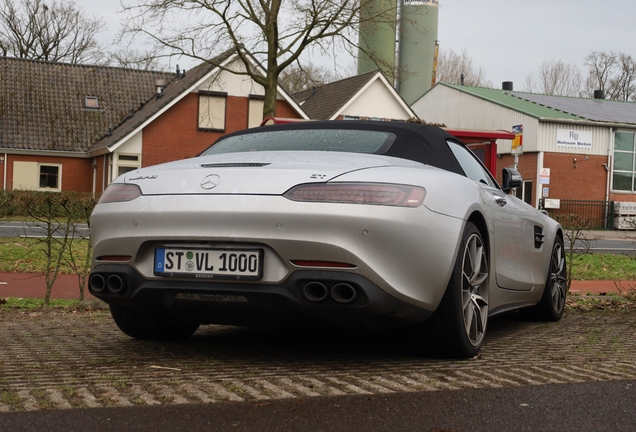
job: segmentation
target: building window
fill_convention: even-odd
[[[614,148],[614,157],[612,181],[612,190],[619,191],[634,192],[635,154],[635,148],[634,132],[617,131],[615,135]]]
[[[212,92],[199,92],[199,112],[198,125],[199,129],[221,131],[225,131],[226,93]]]
[[[248,128],[256,127],[261,125],[263,119],[264,97],[260,96],[251,95],[249,96],[248,119]]]
[[[59,189],[59,181],[60,167],[52,165],[39,165],[39,189]]]
[[[132,154],[117,154],[117,176],[120,176],[128,172],[133,171],[140,168],[140,156]]]
[[[30,190],[53,191],[61,191],[62,177],[62,164],[57,164],[43,163],[20,161],[15,161],[13,165],[13,190]]]
[[[84,103],[85,101],[85,108],[92,109],[98,109],[99,107],[98,98],[95,96],[85,96]]]
[[[534,206],[532,201],[533,181],[531,180],[523,180],[522,187],[514,189],[514,195],[528,204]]]

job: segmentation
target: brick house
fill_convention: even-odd
[[[195,156],[224,134],[259,125],[262,120],[264,89],[243,73],[245,69],[234,50],[190,70],[173,73],[134,70],[108,67],[53,63],[4,57],[0,58],[0,185],[3,190],[21,189],[51,191],[69,190],[99,193],[116,177],[128,171],[138,168]],[[278,116],[307,119],[310,118],[294,99],[279,86],[277,104]]]
[[[351,120],[363,118],[370,119],[376,119],[407,120],[416,116],[414,112],[397,92],[382,73],[378,70],[347,78],[297,93],[292,95],[313,120]]]
[[[517,166],[524,179],[524,187],[517,193],[528,203],[538,207],[541,198],[568,200],[636,202],[636,148],[635,144],[636,124],[636,103],[605,100],[601,98],[589,99],[541,95],[512,91],[512,83],[504,83],[504,89],[491,89],[439,83],[412,105],[413,110],[422,118],[456,128],[512,131],[515,126],[522,126],[522,146],[513,151],[513,140],[500,141],[498,148],[498,170],[515,164],[515,153],[523,152],[517,156]]]

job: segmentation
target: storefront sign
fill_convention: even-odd
[[[590,131],[575,130],[569,129],[558,129],[557,132],[557,143],[556,141],[558,147],[571,147],[583,149],[592,149],[592,132]]]
[[[544,208],[547,209],[559,209],[560,207],[560,199],[546,199],[548,198],[544,199]]]

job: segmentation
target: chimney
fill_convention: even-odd
[[[166,84],[164,80],[162,79],[159,79],[155,80],[156,93],[156,97],[157,99],[163,96],[163,88]]]
[[[503,82],[502,83],[502,90],[511,91],[513,91],[513,82],[511,81],[505,81]]]
[[[604,90],[594,90],[594,99],[605,99],[605,95]]]

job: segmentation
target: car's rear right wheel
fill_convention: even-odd
[[[199,327],[198,323],[163,320],[140,315],[112,305],[110,307],[112,318],[123,333],[138,339],[163,340],[178,340],[185,339],[192,335]]]
[[[488,290],[489,272],[487,253],[481,233],[473,223],[468,222],[464,231],[452,275],[444,295],[438,308],[428,320],[423,323],[423,336],[422,345],[425,352],[446,357],[467,358],[473,357],[478,354],[484,339],[488,317],[488,302],[489,294]]]

